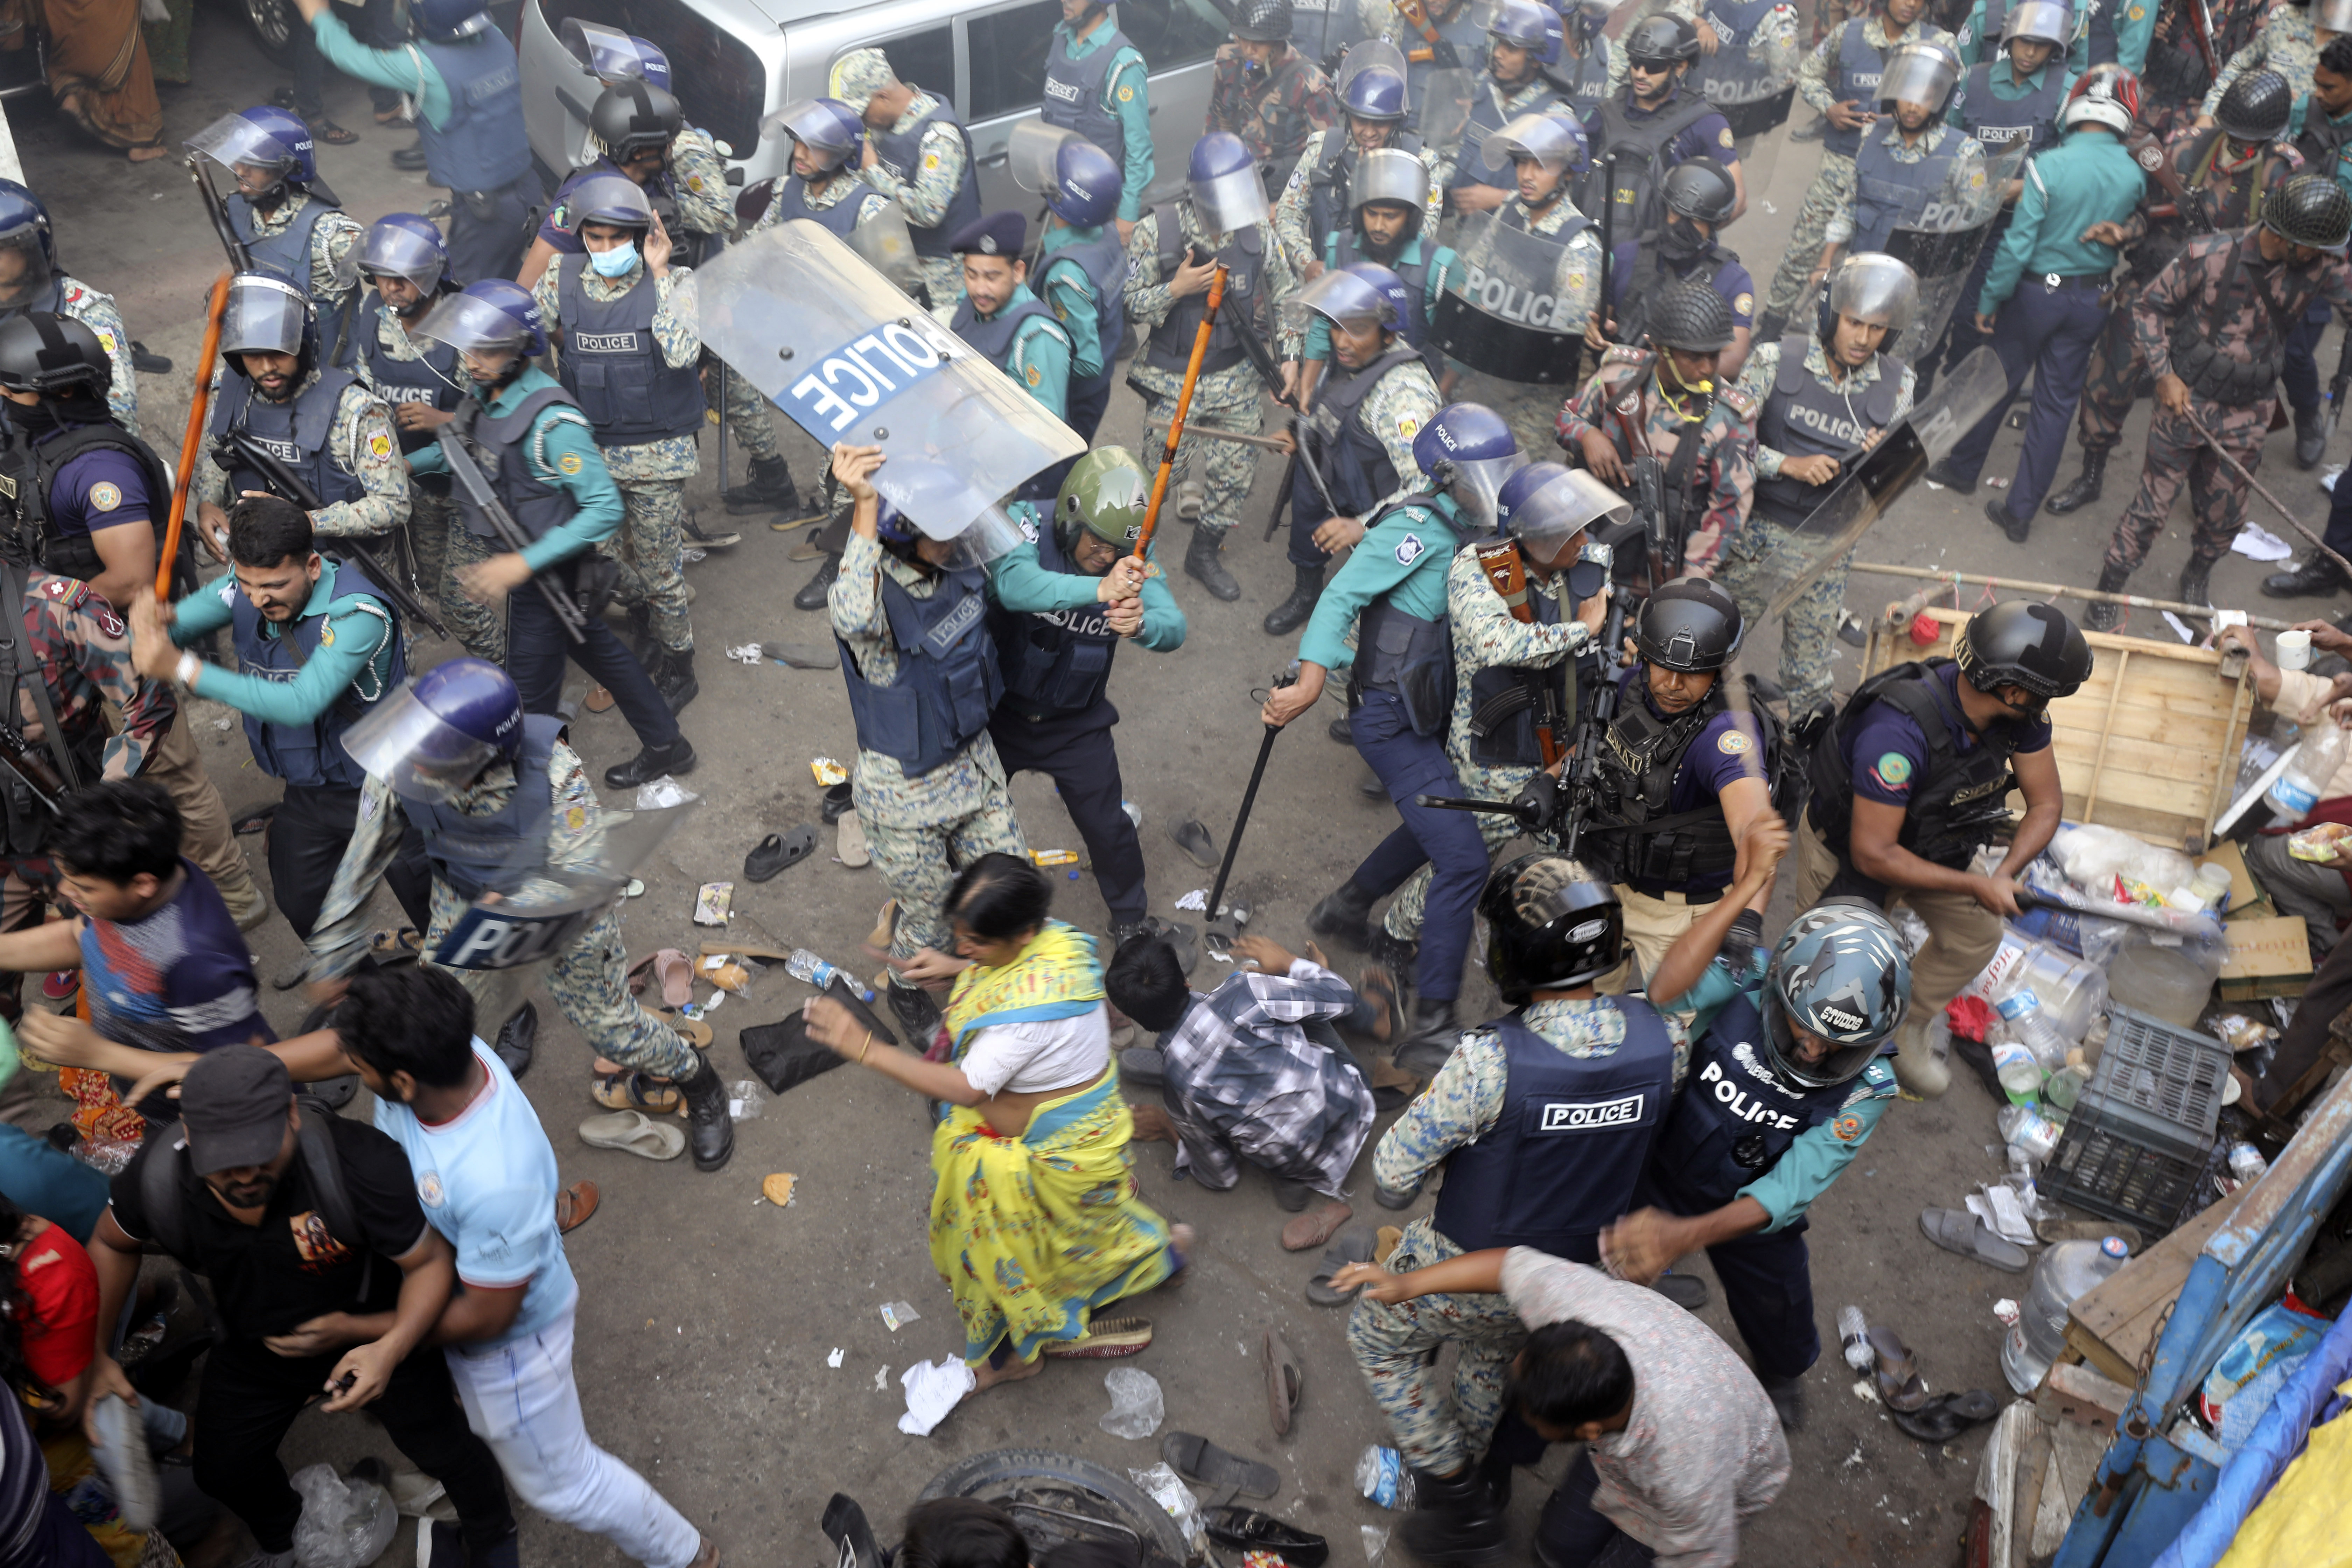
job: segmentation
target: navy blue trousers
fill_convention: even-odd
[[[2317,300],[2285,340],[2282,378],[2288,404],[2293,410],[2307,415],[2318,407],[2321,400],[2321,379],[2315,354],[2333,310],[2323,300]]]
[[[653,748],[671,746],[679,737],[679,725],[645,669],[599,615],[586,617],[585,642],[574,645],[536,586],[528,582],[508,595],[509,625],[506,668],[516,682],[526,713],[557,714],[566,658],[611,691],[642,746]]]
[[[1111,730],[1118,721],[1117,710],[1106,700],[1081,712],[1031,721],[1002,707],[991,720],[990,731],[1007,777],[1025,770],[1045,773],[1052,779],[1088,852],[1099,891],[1114,925],[1141,921],[1148,912],[1144,859],[1135,825],[1123,809],[1123,785]]]
[[[1433,866],[1420,939],[1415,985],[1423,1000],[1453,1002],[1458,995],[1475,908],[1488,872],[1488,851],[1472,814],[1415,805],[1419,793],[1458,796],[1462,788],[1439,736],[1414,733],[1399,698],[1386,691],[1370,691],[1349,721],[1356,749],[1379,777],[1404,821],[1361,862],[1349,879],[1374,899],[1393,891],[1426,862]]]
[[[2352,486],[2339,481],[2335,489],[2323,537],[2327,545],[2340,553],[2352,555]]]
[[[2013,520],[2031,521],[2053,483],[2092,356],[2109,316],[2101,278],[2065,278],[2053,289],[2038,276],[2027,276],[2000,312],[1990,341],[2005,372],[2008,390],[1991,412],[1962,437],[1947,461],[1962,479],[1972,481],[1979,473],[2003,418],[2030,372],[2034,384],[2023,449],[2004,507]]]
[[[1629,1536],[1591,1505],[1599,1479],[1588,1453],[1580,1452],[1544,1504],[1535,1533],[1532,1554],[1538,1568],[1617,1568],[1654,1561],[1654,1552]],[[1481,1471],[1506,1496],[1512,1468],[1539,1465],[1549,1445],[1515,1409],[1507,1409],[1497,1425]]]
[[[1802,1236],[1807,1225],[1801,1220],[1777,1233],[1753,1233],[1708,1247],[1708,1256],[1725,1292],[1726,1304],[1760,1375],[1794,1378],[1818,1361],[1822,1348],[1814,1317],[1808,1250]],[[1675,1194],[1662,1188],[1654,1177],[1645,1180],[1636,1197],[1636,1205],[1653,1205],[1685,1217],[1711,1211],[1713,1203]]]

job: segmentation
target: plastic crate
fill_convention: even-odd
[[[2215,1167],[2211,1145],[2192,1160],[2143,1146],[2128,1131],[2100,1123],[2078,1106],[2057,1147],[2037,1181],[2040,1194],[2102,1218],[2135,1224],[2152,1240],[2174,1228],[2191,1202],[2208,1195],[2204,1185]]]
[[[2231,1054],[2224,1044],[2124,1005],[2110,1005],[2108,1037],[2093,1076],[2081,1093],[2069,1122],[2087,1117],[2093,1127],[2120,1134],[2143,1148],[2201,1164],[2213,1142]]]

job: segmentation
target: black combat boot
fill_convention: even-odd
[[[694,1072],[677,1082],[687,1104],[688,1149],[697,1170],[714,1173],[728,1163],[735,1148],[726,1086],[707,1057],[698,1054]]]
[[[1416,1558],[1436,1564],[1482,1564],[1499,1561],[1505,1553],[1507,1538],[1506,1521],[1492,1487],[1477,1470],[1466,1467],[1460,1474],[1444,1479],[1416,1468],[1414,1475],[1416,1497],[1414,1510],[1398,1527],[1398,1539]]]
[[[1327,732],[1331,740],[1340,744],[1353,746],[1351,723],[1349,718],[1342,717],[1330,721]]]
[[[2266,597],[2289,598],[2329,595],[2347,585],[2343,571],[2332,557],[2315,550],[2300,565],[2266,576],[2261,584],[2261,591]]]
[[[813,578],[796,593],[793,601],[794,607],[805,611],[825,609],[830,588],[838,574],[840,557],[836,554],[827,554]]]
[[[2112,631],[2120,623],[2123,606],[2109,603],[2094,601],[2088,607],[2085,617],[2087,629],[2104,632]],[[2128,580],[2129,570],[2109,563],[2104,563],[2096,586],[2098,591],[2105,593],[2121,593]]]
[[[747,483],[726,490],[721,498],[728,512],[740,515],[766,511],[797,512],[800,504],[795,487],[785,461],[781,457],[755,458],[750,460]]]
[[[1195,523],[1184,563],[1184,569],[1204,585],[1213,597],[1227,602],[1237,600],[1241,594],[1240,585],[1226,569],[1219,556],[1227,531]]]
[[[2184,567],[2179,581],[2178,596],[2181,602],[2198,605],[2210,605],[2210,574],[2219,557],[2206,558],[2192,556]]]
[[[1308,916],[1309,930],[1360,952],[1370,947],[1369,916],[1373,897],[1349,880],[1318,902]]]
[[[2054,515],[2065,515],[2100,499],[2105,468],[2108,454],[2105,448],[2084,448],[2081,469],[2074,480],[2044,501],[2046,510]]]
[[[2296,408],[2294,417],[2295,435],[2294,456],[2296,466],[2305,470],[2315,468],[2324,456],[2326,432],[2320,407],[2315,405],[2307,409]]]
[[[1295,584],[1290,595],[1265,616],[1262,628],[1269,635],[1282,636],[1296,630],[1309,619],[1322,591],[1324,580],[1322,566],[1295,566]]]
[[[1997,498],[1987,501],[1984,508],[1984,516],[2000,529],[2011,542],[2022,543],[2027,542],[2030,533],[2030,521],[2020,522],[2008,512],[2004,501]]]
[[[674,742],[663,747],[646,746],[631,761],[609,767],[603,775],[607,786],[614,789],[632,789],[666,774],[677,775],[691,772],[698,761],[688,742],[681,734]]]
[[[1399,1068],[1423,1078],[1433,1078],[1451,1056],[1458,1043],[1460,1032],[1455,1018],[1454,1002],[1451,999],[1441,1000],[1418,996],[1410,1010],[1407,1033],[1391,1052],[1391,1059]]]
[[[657,690],[674,715],[683,710],[698,694],[698,683],[694,671],[694,649],[662,648],[658,666],[649,672]]]

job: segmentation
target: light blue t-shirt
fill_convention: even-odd
[[[555,1156],[535,1113],[510,1074],[478,1037],[473,1050],[489,1076],[485,1089],[459,1115],[446,1122],[427,1126],[405,1105],[377,1100],[375,1126],[401,1145],[416,1176],[417,1195],[428,1220],[456,1248],[457,1276],[467,1286],[503,1289],[528,1283],[520,1311],[509,1332],[491,1343],[509,1342],[540,1331],[560,1316],[576,1299],[576,1284],[564,1254],[554,1212],[560,1181]]]

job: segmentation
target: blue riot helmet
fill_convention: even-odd
[[[410,10],[412,23],[420,36],[432,42],[453,43],[492,28],[493,21],[481,0],[412,0]]]
[[[1580,41],[1590,39],[1602,31],[1616,7],[1616,0],[1561,0],[1560,7],[1565,24]]]
[[[1800,914],[1784,933],[1769,959],[1761,1001],[1765,1022],[1762,1047],[1766,1063],[1783,1082],[1799,1090],[1831,1088],[1855,1078],[1896,1031],[1908,1009],[1912,980],[1907,952],[1892,924],[1877,908],[1858,898],[1830,898]]]
[[[1552,461],[1532,462],[1512,473],[1498,489],[1496,517],[1500,531],[1519,542],[1537,565],[1549,569],[1572,563],[1566,555],[1595,526],[1624,522],[1631,515],[1631,503],[1591,474]]]
[[[1195,144],[1188,163],[1188,194],[1202,228],[1212,235],[1234,233],[1270,220],[1266,194],[1252,154],[1237,134],[1222,131],[1206,133]]]
[[[0,253],[15,253],[17,260],[0,254],[0,310],[21,309],[37,301],[57,276],[52,221],[45,205],[25,184],[0,179]]]
[[[1426,422],[1412,441],[1414,461],[1434,486],[1448,493],[1481,532],[1491,532],[1496,525],[1498,494],[1505,480],[1528,463],[1505,419],[1485,405],[1464,402],[1444,405]]]
[[[418,335],[446,343],[459,353],[485,356],[509,353],[525,359],[545,353],[547,346],[544,321],[531,293],[509,279],[487,279],[469,283],[461,292],[442,298],[415,330]]]
[[[651,41],[640,37],[631,36],[627,41],[635,47],[639,62],[638,74],[650,85],[667,91],[673,89],[673,78],[669,60],[665,51]]]
[[[270,274],[245,273],[232,279],[224,311],[219,349],[230,369],[241,375],[248,374],[240,356],[249,353],[289,354],[314,363],[315,311],[307,292]]]
[[[1406,286],[1392,270],[1371,263],[1358,263],[1327,271],[1297,291],[1284,306],[1286,323],[1294,331],[1304,330],[1311,312],[1355,331],[1374,324],[1391,332],[1401,329],[1406,318]]]
[[[1486,28],[1489,37],[1526,51],[1540,65],[1555,65],[1560,58],[1563,32],[1560,14],[1538,0],[1500,0],[1495,6]]]
[[[887,462],[875,471],[872,481],[880,494],[877,535],[904,560],[945,573],[980,568],[1025,541],[1024,533],[1001,505],[990,504],[971,513],[968,479],[943,464],[910,458]],[[950,548],[924,550],[925,543]]]
[[[444,801],[470,784],[496,759],[518,753],[524,735],[522,705],[513,679],[499,666],[469,656],[441,663],[367,713],[345,731],[340,743],[369,775],[383,778],[398,795],[425,802]]]
[[[240,167],[265,172],[274,177],[257,189],[248,189],[242,179],[238,188],[257,205],[277,205],[289,187],[312,191],[331,205],[341,205],[318,176],[313,139],[308,127],[298,116],[273,105],[260,105],[224,116],[184,143],[188,151],[211,158],[236,176]]]
[[[797,100],[770,113],[761,121],[761,134],[771,140],[787,136],[811,150],[827,171],[840,167],[863,143],[865,129],[861,114],[848,104],[832,97]]]
[[[1388,124],[1402,122],[1409,111],[1406,78],[1386,66],[1373,65],[1356,72],[1349,80],[1342,94],[1342,107],[1349,119]]]
[[[1527,158],[1566,178],[1580,173],[1590,163],[1590,140],[1581,123],[1565,108],[1549,111],[1520,115],[1486,135],[1479,150],[1486,169],[1497,174],[1510,172],[1518,159]]]
[[[641,236],[652,227],[656,214],[643,188],[624,175],[603,174],[583,181],[566,200],[566,212],[575,226],[593,223],[633,229]]]
[[[412,213],[394,213],[372,225],[362,238],[356,259],[357,269],[363,279],[387,276],[404,279],[429,300],[447,277],[447,249],[440,229],[430,221]]]
[[[1074,228],[1086,229],[1098,226],[1114,218],[1123,188],[1123,173],[1105,151],[1089,142],[1074,138],[1064,142],[1055,154],[1053,188],[1046,195],[1047,210]]]

